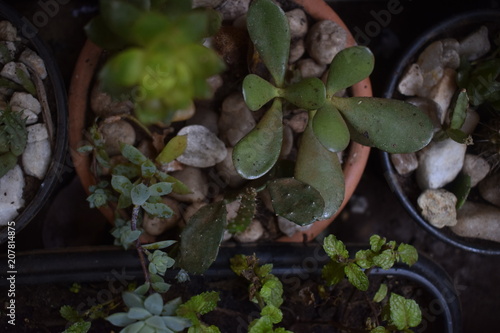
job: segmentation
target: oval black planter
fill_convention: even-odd
[[[124,251],[116,246],[52,251],[42,251],[18,254],[16,260],[18,271],[16,275],[16,285],[31,284],[66,283],[66,285],[76,282],[86,282],[109,281],[110,285],[118,284],[123,281],[142,280],[143,276],[136,251]],[[307,280],[320,274],[320,268],[329,260],[319,243],[295,244],[272,243],[267,245],[223,246],[215,262],[198,281],[202,283],[209,279],[213,281],[235,276],[229,267],[229,259],[236,254],[250,255],[255,253],[261,263],[273,263],[273,273],[281,278],[284,283],[296,281],[291,277],[298,277],[302,280]],[[400,265],[388,270],[375,269],[370,273],[375,276],[393,276],[410,281],[423,289],[432,299],[431,306],[423,310],[423,327],[431,324],[438,327],[438,332],[457,333],[461,332],[461,307],[459,297],[449,276],[440,266],[427,257],[420,255],[418,262],[411,267]],[[178,270],[169,270],[166,275],[166,279],[174,279]],[[2,257],[0,268],[3,273],[8,271],[6,266],[7,260]],[[352,245],[347,247],[351,253],[365,247]],[[4,277],[0,281],[0,286],[7,287],[9,282]],[[418,332],[426,332],[423,328]]]
[[[49,105],[51,106],[51,111],[55,137],[52,149],[52,161],[43,180],[40,185],[37,192],[31,201],[26,203],[20,214],[14,219],[16,234],[24,228],[37,214],[50,198],[57,184],[61,182],[62,172],[65,164],[67,143],[67,98],[65,84],[57,64],[48,47],[45,43],[37,34],[38,29],[33,26],[28,20],[8,5],[0,1],[0,19],[9,20],[17,29],[19,34],[27,41],[29,46],[43,59],[47,72],[46,86]],[[0,227],[0,244],[4,243],[9,236],[7,227]]]
[[[404,98],[396,90],[397,84],[399,79],[404,72],[408,65],[412,63],[420,53],[427,45],[436,40],[460,35],[466,33],[470,33],[474,27],[478,28],[481,23],[490,28],[495,27],[495,31],[500,31],[500,11],[478,11],[456,16],[430,29],[419,37],[405,53],[399,61],[391,74],[391,78],[385,91],[384,97],[389,98]],[[390,155],[385,152],[381,152],[381,160],[383,165],[385,178],[401,203],[417,224],[434,236],[443,241],[460,249],[482,254],[491,255],[500,255],[500,243],[489,241],[462,237],[457,235],[447,228],[440,229],[433,226],[426,221],[421,215],[416,205],[416,197],[412,197],[406,189],[404,182],[410,182],[409,178],[400,176],[395,170],[390,160]]]

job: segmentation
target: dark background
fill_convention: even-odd
[[[455,285],[462,303],[464,332],[498,332],[500,325],[500,257],[479,255],[454,248],[428,234],[414,223],[391,191],[384,178],[378,151],[372,150],[367,169],[355,194],[346,209],[329,230],[345,242],[367,242],[371,234],[376,233],[391,239],[415,245],[421,253],[426,254],[436,261],[447,271]],[[431,1],[390,0],[386,1],[330,1],[331,4],[356,36],[363,36],[357,41],[369,45],[376,57],[376,67],[372,77],[374,96],[382,96],[392,68],[405,49],[422,33],[437,23],[456,14],[479,9],[500,9],[500,1]],[[97,212],[88,210],[83,191],[71,167],[69,156],[66,171],[53,197],[49,199],[45,208],[16,238],[18,251],[60,246],[71,246],[108,243],[109,239],[103,227],[102,218]],[[76,59],[86,37],[82,29],[86,22],[97,12],[97,1],[70,0],[28,1],[5,1],[34,23],[43,23],[43,17],[48,18],[44,24],[39,24],[39,34],[50,47],[59,64],[63,76],[68,87]],[[44,243],[42,235],[48,226],[61,232]],[[389,5],[398,12],[387,16]]]

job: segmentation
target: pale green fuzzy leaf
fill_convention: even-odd
[[[144,298],[137,294],[138,293],[130,292],[123,292],[122,297],[125,304],[128,308],[139,307],[143,307],[144,302]]]
[[[155,333],[159,331],[162,332],[162,331],[165,332],[167,328],[167,325],[165,325],[165,321],[160,316],[156,315],[153,316],[145,320],[145,323],[149,326],[155,329],[156,329]]]
[[[105,318],[108,321],[115,326],[122,327],[124,327],[135,322],[135,319],[132,319],[128,317],[127,313],[120,312],[122,313],[115,313]]]
[[[178,307],[182,304],[182,299],[179,297],[176,298],[171,300],[165,303],[163,308],[162,315],[163,316],[173,316]]]
[[[162,182],[151,185],[149,188],[149,192],[151,196],[163,196],[169,194],[172,190],[172,184],[170,183],[165,182]]]
[[[419,326],[422,318],[421,315],[421,311],[418,305],[414,300],[408,299],[394,293],[391,293],[389,301],[390,309],[390,314],[391,322],[395,325],[397,329],[402,330],[406,328]]]
[[[144,178],[150,178],[154,176],[156,174],[157,170],[157,169],[154,163],[150,160],[146,160],[145,162],[141,164],[140,169],[141,167],[141,173]]]
[[[136,320],[143,320],[151,316],[152,315],[149,311],[144,308],[140,307],[133,307],[131,308],[130,308],[127,314],[128,318]]]
[[[117,175],[113,175],[111,180],[111,184],[114,190],[116,190],[118,193],[123,194],[130,195],[130,192],[132,188],[132,184],[129,179],[123,176]]]
[[[154,293],[146,298],[144,301],[144,308],[154,315],[158,315],[162,312],[163,306],[163,300],[161,295],[157,293]]]
[[[139,206],[142,205],[149,199],[150,195],[149,189],[145,184],[141,183],[138,184],[133,186],[131,189],[130,195],[132,200],[132,203]]]
[[[173,213],[172,209],[165,204],[163,203],[156,203],[146,202],[140,206],[150,215],[157,217],[163,218],[167,218],[172,217]]]
[[[156,250],[166,248],[176,243],[178,241],[172,240],[166,240],[164,241],[156,242],[154,243],[140,245],[145,249],[150,250]]]
[[[145,161],[146,163],[147,159],[138,149],[131,145],[127,144],[122,144],[121,149],[121,154],[132,163],[141,166]]]

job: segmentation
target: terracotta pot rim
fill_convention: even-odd
[[[76,172],[80,179],[87,193],[89,185],[95,184],[96,180],[88,168],[90,161],[88,156],[77,152],[77,149],[83,141],[82,136],[85,130],[85,113],[88,107],[88,93],[102,50],[88,39],[82,49],[74,70],[69,89],[69,145],[71,154]],[[281,242],[300,242],[313,240],[338,216],[352,195],[360,180],[368,159],[370,148],[351,141],[348,155],[343,165],[345,181],[345,195],[343,203],[336,214],[329,219],[316,222],[306,231],[297,233],[290,237],[284,236],[275,240]],[[348,32],[348,46],[356,45],[354,39],[344,23],[331,7],[322,0],[293,0],[318,20],[329,19],[335,21]],[[353,94],[357,96],[372,96],[371,83],[369,77],[352,87]],[[114,214],[111,208],[104,207],[99,209],[109,221],[113,221]]]

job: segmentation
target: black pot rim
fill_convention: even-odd
[[[111,281],[125,277],[141,279],[143,274],[136,251],[131,249],[127,251],[115,246],[99,246],[93,247],[33,251],[16,254],[16,266],[24,268],[16,274],[16,284],[66,283],[81,282]],[[216,260],[203,276],[213,278],[220,278],[234,275],[229,266],[229,259],[236,254],[257,255],[261,263],[273,263],[273,273],[285,279],[293,275],[299,276],[303,279],[319,274],[320,268],[330,260],[318,242],[309,243],[286,243],[226,244],[221,247]],[[441,311],[440,315],[445,317],[446,333],[460,333],[462,324],[462,310],[458,293],[449,275],[443,268],[430,258],[420,253],[416,264],[410,267],[398,264],[389,270],[375,269],[369,274],[380,275],[390,275],[404,277],[420,285],[438,301]],[[350,253],[367,248],[368,245],[346,244]],[[179,270],[168,270],[165,277],[172,280]],[[7,271],[6,260],[0,260],[0,269]],[[6,285],[9,281],[1,279],[0,286]]]
[[[53,91],[56,111],[56,116],[53,120],[54,124],[55,132],[54,142],[52,154],[52,160],[47,171],[46,175],[33,199],[27,203],[18,216],[14,219],[16,234],[28,225],[30,221],[34,218],[49,199],[57,184],[62,181],[62,174],[65,164],[67,149],[67,97],[65,84],[56,61],[45,42],[37,35],[38,29],[29,22],[26,17],[22,17],[19,13],[4,2],[0,1],[0,19],[8,20],[17,28],[19,33],[30,43],[34,50],[44,61],[51,87]],[[0,234],[0,244],[4,244],[9,236],[7,227],[1,227]]]
[[[398,175],[391,163],[389,154],[385,152],[380,152],[386,180],[394,193],[409,214],[418,225],[442,241],[461,249],[475,253],[487,255],[500,255],[500,243],[480,240],[472,240],[453,234],[450,230],[436,228],[421,217],[420,213],[406,195],[400,185],[397,179]],[[481,22],[500,22],[500,11],[484,10],[480,10],[455,16],[439,24],[428,30],[420,36],[404,54],[397,64],[391,75],[391,79],[384,93],[384,98],[392,98],[395,93],[398,79],[402,74],[410,62],[419,52],[425,46],[436,39],[443,38],[443,34],[450,31],[450,29],[457,29]]]

